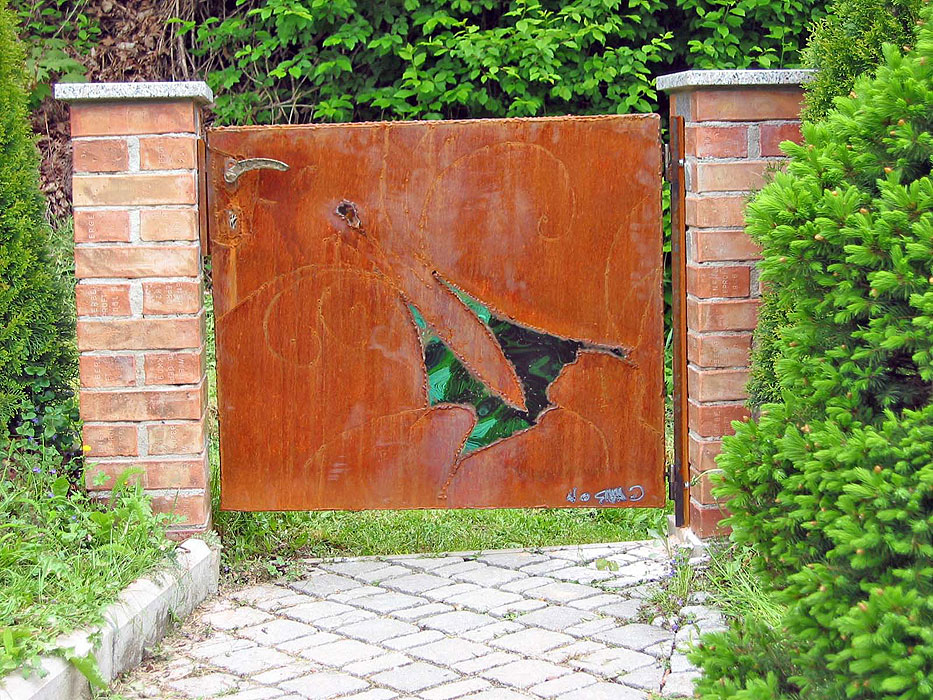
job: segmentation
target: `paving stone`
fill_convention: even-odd
[[[384,640],[383,645],[393,649],[402,650],[432,642],[445,637],[441,632],[434,630],[425,630],[406,636]]]
[[[581,566],[572,566],[549,573],[549,575],[556,579],[586,584],[595,581],[599,581],[612,578],[616,575],[612,572]]]
[[[305,662],[293,662],[281,667],[262,672],[251,677],[253,681],[267,685],[276,685],[284,681],[308,674],[319,669],[317,665]]]
[[[559,631],[588,620],[596,619],[596,615],[586,612],[563,606],[550,605],[534,612],[519,616],[516,620],[521,623],[533,627],[539,627],[550,630]]]
[[[385,568],[389,564],[380,560],[350,560],[322,565],[322,568],[336,574],[340,574],[351,577],[356,577],[363,574],[367,574]]]
[[[470,693],[486,689],[491,687],[490,683],[482,679],[474,678],[453,682],[427,690],[421,693],[420,697],[424,700],[452,700],[456,698],[460,698]]]
[[[502,591],[495,588],[480,588],[476,590],[445,598],[446,603],[460,607],[464,607],[482,612],[487,612],[494,608],[524,600],[520,594]]]
[[[693,697],[694,683],[700,676],[700,672],[682,672],[680,673],[669,673],[665,679],[661,692],[662,696],[667,697]]]
[[[656,693],[660,692],[663,676],[664,678],[665,670],[661,665],[644,666],[629,673],[623,675],[618,678],[619,682],[630,687],[637,689]]]
[[[274,619],[267,622],[240,630],[239,634],[261,644],[276,645],[299,637],[308,636],[317,632],[315,628],[309,625],[286,619]]]
[[[190,647],[189,653],[196,658],[205,659],[221,654],[257,646],[252,641],[235,638],[231,636],[221,633],[216,635],[203,642],[196,643]]]
[[[258,687],[244,690],[231,694],[226,694],[222,696],[224,700],[270,700],[274,698],[278,698],[283,695],[283,691],[272,688],[267,688]]]
[[[509,592],[524,593],[548,584],[556,582],[553,578],[537,576],[530,576],[530,577],[516,580],[500,586],[500,589]]]
[[[389,590],[380,586],[368,585],[364,585],[357,588],[347,590],[342,592],[329,595],[326,600],[346,603],[350,603],[364,597],[385,593]]]
[[[564,629],[565,633],[578,637],[589,637],[601,633],[606,632],[618,627],[619,622],[614,618],[597,618],[599,619],[588,620]]]
[[[421,605],[392,612],[391,615],[395,618],[414,621],[429,616],[452,611],[453,607],[443,603],[430,603]]]
[[[549,559],[522,567],[521,572],[534,576],[545,574],[551,575],[552,573],[561,569],[567,568],[572,565],[570,562],[560,559]]]
[[[560,696],[560,700],[647,700],[648,696],[642,692],[619,684],[602,682]]]
[[[570,673],[569,669],[546,661],[530,659],[523,659],[502,666],[498,666],[481,672],[481,676],[508,686],[518,688],[527,688]]]
[[[485,642],[509,633],[519,630],[523,627],[517,623],[509,621],[501,621],[495,623],[463,632],[459,634],[460,637],[471,641]]]
[[[516,661],[521,660],[521,656],[507,652],[494,652],[490,654],[456,664],[452,667],[463,674],[472,675],[497,666],[501,666]]]
[[[262,584],[245,588],[241,590],[230,593],[230,599],[249,605],[253,605],[258,602],[263,601],[270,601],[288,597],[295,595],[294,591],[288,588],[271,584]],[[220,602],[230,602],[222,600]]]
[[[337,672],[321,671],[282,683],[280,687],[299,694],[311,700],[325,700],[367,688],[370,684],[366,681],[344,673]]]
[[[354,662],[375,657],[385,653],[379,647],[354,640],[343,639],[327,644],[311,647],[300,652],[301,656],[314,662],[335,667],[342,667]]]
[[[528,690],[532,693],[543,698],[553,698],[594,684],[598,682],[597,678],[589,674],[578,672],[574,672],[533,686]]]
[[[483,614],[466,611],[454,611],[433,616],[423,619],[419,622],[421,626],[442,631],[447,634],[456,634],[497,622],[496,618]]]
[[[672,654],[670,661],[670,669],[671,673],[695,672],[699,670],[688,658],[684,653],[676,652]]]
[[[602,593],[597,595],[573,601],[566,602],[566,605],[583,610],[592,610],[612,604],[617,604],[627,602],[627,599],[618,594]]]
[[[349,673],[360,676],[366,676],[410,663],[411,659],[404,654],[397,652],[388,652],[379,656],[352,663],[344,667],[343,670]]]
[[[565,663],[574,659],[580,658],[596,652],[597,651],[606,650],[605,646],[599,643],[587,640],[581,640],[568,645],[551,650],[541,655],[543,659],[557,663]]]
[[[288,653],[299,653],[306,649],[337,641],[342,638],[337,635],[327,632],[316,632],[305,637],[301,637],[276,645],[279,649]]]
[[[592,587],[574,583],[564,582],[556,582],[543,586],[537,587],[525,593],[531,597],[547,600],[552,602],[563,603],[600,594],[601,591]]]
[[[548,604],[544,601],[529,599],[519,599],[519,600],[496,607],[489,610],[489,614],[498,617],[508,616],[513,617],[528,612],[541,609]]]
[[[394,700],[399,697],[395,692],[385,689],[374,688],[360,693],[355,693],[349,696],[345,696],[340,700]]]
[[[674,634],[667,630],[647,624],[633,623],[596,634],[594,638],[600,641],[640,651],[651,645],[674,639]]]
[[[457,678],[457,674],[435,665],[423,662],[417,662],[377,674],[371,678],[375,682],[405,692],[417,692]]]
[[[644,603],[637,599],[630,599],[602,606],[596,609],[597,612],[604,615],[609,615],[624,620],[636,620]]]
[[[463,557],[457,556],[426,556],[426,557],[409,561],[408,565],[413,568],[429,571],[434,571],[440,568],[463,562]]]
[[[222,673],[211,673],[203,675],[171,682],[166,684],[171,688],[190,697],[196,694],[199,697],[210,697],[230,692],[238,688],[243,681],[235,676]]]
[[[451,597],[475,591],[480,590],[481,586],[471,583],[451,583],[448,578],[448,585],[427,591],[422,594],[424,597],[434,601],[445,601]]]
[[[377,617],[376,613],[366,610],[355,609],[330,617],[319,619],[314,621],[315,626],[327,630],[338,630],[348,625],[367,620],[373,620]]]
[[[393,565],[386,565],[384,562],[382,568],[355,575],[357,579],[365,581],[368,583],[378,583],[387,582],[395,578],[406,576],[412,574],[411,570],[403,566]]]
[[[449,585],[450,581],[446,578],[425,573],[410,573],[409,571],[408,575],[397,577],[386,583],[388,587],[405,593],[418,594],[445,586]]]
[[[558,632],[535,628],[528,628],[496,639],[491,644],[496,647],[527,655],[539,655],[551,649],[573,642],[574,638]]]
[[[472,700],[526,700],[527,696],[507,689],[499,688],[494,688],[463,697]]]
[[[322,597],[337,593],[361,586],[359,582],[347,577],[334,574],[324,573],[317,575],[292,583],[291,587],[300,592],[311,595]]]
[[[436,575],[452,579],[458,579],[460,575],[470,571],[486,568],[486,565],[472,560],[463,560],[446,566],[433,569],[432,573]]]
[[[671,656],[673,645],[670,641],[665,641],[649,646],[642,650],[643,653],[653,656],[654,658],[664,660]]]
[[[344,626],[339,629],[340,634],[367,642],[378,643],[390,638],[405,636],[419,632],[419,628],[412,624],[402,621],[389,618],[378,618],[371,620],[367,620]]]
[[[204,621],[216,629],[225,630],[232,630],[253,625],[273,619],[271,615],[263,611],[250,607],[243,606],[221,611],[205,616]]]
[[[292,591],[290,595],[284,595],[280,597],[259,600],[252,604],[253,606],[268,612],[276,614],[281,609],[315,601],[318,598],[304,594]]]
[[[356,611],[355,607],[342,603],[338,603],[325,600],[317,601],[284,608],[280,612],[281,615],[304,622],[313,623],[319,620],[329,618],[343,613]]]
[[[528,565],[544,561],[548,559],[546,555],[523,551],[516,551],[514,552],[495,552],[482,555],[477,559],[484,563],[496,566],[512,569],[518,569]]]
[[[441,665],[448,666],[470,659],[485,655],[493,651],[488,647],[481,644],[457,638],[444,638],[428,644],[407,649],[407,654]]]
[[[242,676],[247,676],[276,667],[286,665],[292,662],[292,658],[276,650],[264,647],[253,647],[215,656],[210,659],[211,664],[222,668]]]
[[[624,648],[607,648],[570,661],[573,667],[607,677],[613,677],[630,672],[645,666],[651,666],[655,664],[655,659],[650,655]]]
[[[526,578],[527,574],[522,573],[509,569],[499,567],[484,565],[479,565],[483,568],[478,568],[454,575],[455,579],[488,587],[498,586],[519,579]]]
[[[424,598],[398,592],[389,592],[384,594],[366,597],[356,601],[356,605],[362,608],[379,613],[386,613],[423,604],[427,602]]]

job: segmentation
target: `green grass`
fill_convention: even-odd
[[[287,570],[295,556],[343,556],[498,549],[516,547],[535,547],[643,539],[665,530],[667,509],[522,509],[256,513],[221,511],[219,507],[219,457],[217,424],[214,417],[211,428],[211,458],[214,489],[214,525],[222,540],[225,571],[230,578],[240,579],[271,575]],[[208,340],[207,357],[212,417],[216,415],[216,388],[212,301],[209,293],[206,297],[208,317]]]
[[[2,456],[3,474],[0,483],[0,677],[17,669],[32,670],[40,653],[54,653],[70,658],[66,651],[56,649],[53,643],[58,636],[99,622],[103,608],[114,600],[122,589],[168,556],[175,546],[165,538],[166,516],[152,514],[149,500],[138,487],[117,483],[110,503],[95,502],[81,489],[75,489],[63,473],[59,452],[19,439],[8,443]],[[92,679],[95,667],[88,658],[70,659]]]
[[[712,547],[711,558],[704,574],[703,588],[711,593],[713,602],[729,620],[741,622],[750,617],[765,624],[769,628],[776,629],[781,625],[785,610],[783,606],[775,600],[767,585],[755,571],[751,560],[758,555],[752,548],[731,544],[726,546]]]

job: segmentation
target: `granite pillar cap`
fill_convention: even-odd
[[[160,101],[189,99],[199,104],[211,104],[214,97],[211,89],[204,81],[181,81],[177,82],[140,82],[110,83],[59,83],[54,85],[54,98],[66,102],[94,102],[117,101],[121,102],[138,101]]]
[[[670,92],[701,88],[711,88],[776,87],[801,85],[813,79],[817,71],[805,69],[758,70],[754,69],[744,70],[689,70],[658,77],[655,82],[659,90]]]

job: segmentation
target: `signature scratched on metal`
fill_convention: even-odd
[[[611,505],[624,502],[637,502],[643,499],[645,495],[645,490],[643,486],[639,485],[634,485],[626,488],[622,486],[604,489],[594,493],[587,491],[582,491],[578,493],[578,488],[574,487],[567,493],[566,501],[570,503],[577,503],[575,502],[587,503],[592,500],[601,505]]]

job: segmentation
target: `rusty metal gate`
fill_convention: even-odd
[[[663,332],[660,121],[656,114],[463,121],[218,128],[208,131],[208,196],[217,346],[222,508],[240,510],[519,507],[664,506],[667,494],[664,481]],[[542,347],[551,348],[544,361],[534,353]],[[505,417],[492,426],[489,414]]]

